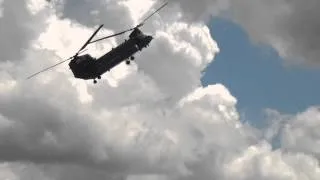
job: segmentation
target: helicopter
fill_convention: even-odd
[[[139,51],[149,46],[150,42],[154,39],[151,35],[147,35],[142,32],[139,28],[153,15],[169,3],[167,2],[160,6],[157,10],[151,14],[135,27],[107,36],[91,41],[93,38],[103,26],[103,23],[98,27],[90,37],[78,51],[75,55],[69,58],[33,74],[26,78],[29,79],[41,73],[61,64],[65,62],[70,61],[68,65],[72,72],[75,78],[86,80],[92,79],[94,84],[97,84],[97,79],[101,79],[101,75],[105,73],[115,67],[122,62],[125,61],[127,65],[130,65],[130,61],[132,61],[135,59],[134,55]],[[98,58],[94,58],[89,54],[79,55],[88,45],[102,40],[120,35],[130,31],[132,31],[129,36],[129,39],[127,39],[116,47],[111,50]]]

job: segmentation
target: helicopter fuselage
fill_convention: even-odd
[[[53,65],[31,75],[26,78],[29,79],[37,75],[38,74],[48,70],[70,60],[69,66],[75,78],[83,79],[86,80],[93,79],[96,84],[96,78],[100,79],[102,74],[106,73],[119,64],[123,61],[126,61],[127,64],[130,64],[130,60],[134,60],[134,54],[141,50],[149,45],[153,38],[152,36],[146,35],[142,33],[139,29],[139,27],[143,26],[145,22],[157,12],[169,3],[166,2],[154,12],[148,16],[142,21],[134,27],[114,34],[97,39],[92,41],[93,38],[103,26],[103,23],[98,27],[90,37],[74,55]],[[132,30],[128,40],[126,40],[122,43],[97,59],[88,54],[83,55],[79,56],[80,53],[82,53],[86,46],[93,43],[123,34]]]
[[[126,60],[127,62],[134,59],[133,55],[140,51],[144,48],[148,46],[151,41],[152,41],[153,37],[148,35],[144,35],[138,28],[130,34],[130,39],[126,40],[121,44],[102,56],[100,58],[96,59],[87,54],[82,56],[79,56],[71,61],[69,64],[69,66],[74,75],[74,77],[86,80],[91,79],[101,78],[101,75],[110,70],[122,62]]]

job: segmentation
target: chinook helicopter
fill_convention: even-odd
[[[169,3],[166,2],[154,12],[142,21],[141,23],[134,27],[115,34],[111,35],[91,41],[93,38],[103,26],[103,24],[101,24],[86,42],[79,50],[75,55],[69,58],[49,67],[27,77],[29,79],[41,73],[70,60],[69,64],[68,64],[75,78],[86,80],[92,79],[94,83],[98,83],[96,79],[101,79],[101,75],[105,73],[124,61],[126,61],[127,66],[131,63],[129,62],[134,60],[134,54],[140,51],[144,48],[148,47],[153,38],[152,36],[144,34],[139,28],[139,27],[143,26],[146,21],[153,15]],[[132,31],[129,36],[129,39],[125,41],[102,56],[97,59],[88,54],[80,55],[78,54],[82,53],[86,46],[92,43],[123,34],[130,31]]]

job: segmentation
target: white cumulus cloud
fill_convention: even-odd
[[[93,1],[55,0],[48,4],[38,1],[3,1],[4,15],[0,23],[10,22],[10,26],[14,27],[24,24],[23,28],[15,28],[8,34],[0,31],[1,37],[6,38],[16,37],[16,43],[2,52],[7,55],[0,63],[0,153],[1,164],[0,169],[2,179],[42,180],[129,179],[161,180],[222,179],[270,179],[274,180],[291,179],[319,179],[319,166],[316,162],[314,149],[295,146],[301,137],[314,142],[318,137],[307,133],[308,126],[301,126],[301,130],[294,128],[290,123],[303,123],[298,120],[290,122],[285,132],[283,147],[274,151],[270,142],[262,139],[261,132],[248,125],[241,122],[236,106],[237,100],[222,84],[218,84],[202,87],[200,81],[202,71],[214,58],[219,49],[210,35],[209,29],[202,21],[201,8],[208,7],[200,3],[195,7],[187,5],[194,1],[174,2],[154,17],[141,29],[155,37],[150,46],[136,55],[136,62],[129,66],[123,63],[108,73],[95,85],[90,81],[75,79],[65,63],[30,80],[24,80],[27,75],[73,55],[101,22],[107,26],[96,36],[108,35],[136,24],[150,10],[155,8],[160,2],[149,0],[144,0],[146,6],[135,6],[136,1],[97,0]],[[107,40],[88,47],[88,53],[98,57],[118,44],[126,36]],[[270,138],[281,129],[272,126]],[[21,11],[10,12],[16,7],[21,8]],[[298,131],[306,132],[304,136],[298,136]],[[311,124],[316,125],[316,121],[309,120]],[[212,10],[209,6],[205,14]],[[209,5],[210,1],[201,1]]]

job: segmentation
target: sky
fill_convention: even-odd
[[[306,101],[293,109],[282,101],[266,101],[261,97],[254,100],[246,94],[256,93],[256,96],[267,96],[262,91],[251,91],[266,85],[240,82],[224,73],[222,66],[228,66],[231,60],[222,56],[235,57],[224,52],[234,52],[236,44],[244,44],[239,50],[249,56],[250,66],[243,61],[232,67],[238,73],[251,71],[260,72],[260,81],[267,72],[253,62],[263,61],[264,65],[273,70],[278,83],[273,93],[267,93],[269,99],[276,99],[283,96],[283,79],[288,70],[279,65],[319,68],[318,19],[320,13],[318,0],[293,1],[279,0],[218,0],[171,0],[168,6],[146,23],[141,30],[155,37],[150,46],[137,54],[135,62],[128,67],[124,62],[102,77],[97,84],[74,78],[66,63],[27,81],[26,76],[73,55],[101,23],[106,25],[96,36],[109,35],[137,24],[150,12],[162,4],[158,0],[95,0],[91,1],[77,0],[53,0],[49,2],[40,0],[1,0],[0,5],[0,34],[2,42],[0,53],[0,179],[18,180],[103,180],[107,179],[122,180],[206,180],[210,179],[231,180],[292,180],[301,179],[316,180],[320,179],[319,148],[320,107],[308,100],[310,96],[318,97],[306,90],[289,92]],[[94,56],[99,56],[124,41],[125,35],[103,41],[89,47],[87,52]],[[258,128],[248,122],[254,122],[242,115],[242,107],[258,115],[261,109],[268,108],[263,120],[269,122]],[[293,78],[314,82],[311,71],[290,70]],[[249,43],[244,34],[253,42],[265,44],[279,54],[279,59],[271,52],[258,48]],[[227,42],[234,41],[232,45],[226,45],[221,26],[231,26],[232,32]],[[222,21],[208,23],[211,17],[224,17],[235,24]],[[204,70],[209,71],[207,82],[212,82],[207,86],[202,84]],[[297,84],[302,88],[309,89],[307,82]],[[260,104],[258,109],[251,108],[255,103]],[[265,76],[265,83],[270,83]]]
[[[304,67],[294,65],[288,66],[284,63],[284,59],[271,47],[265,44],[253,43],[244,29],[235,23],[225,18],[213,18],[209,26],[212,35],[222,50],[215,56],[215,61],[208,65],[205,71],[205,74],[202,80],[204,86],[210,84],[221,83],[225,85],[238,100],[237,107],[245,116],[247,121],[251,121],[251,124],[260,126],[264,124],[264,109],[275,109],[283,113],[299,113],[311,106],[320,104],[320,98],[318,94],[320,91],[320,84],[317,83],[320,76],[320,68]]]

